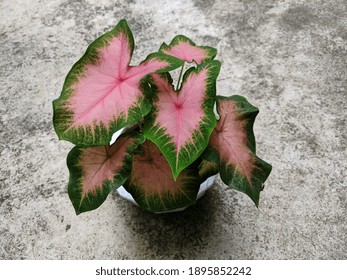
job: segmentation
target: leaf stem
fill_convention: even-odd
[[[180,84],[184,68],[185,64],[185,62],[183,62],[183,64],[181,68],[177,83],[176,88],[176,92],[179,88]]]

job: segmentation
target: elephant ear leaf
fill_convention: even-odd
[[[192,63],[194,60],[196,64],[201,64],[210,60],[214,59],[218,51],[214,48],[205,46],[196,46],[194,42],[193,42],[188,38],[182,35],[178,35],[173,39],[169,45],[163,43],[159,51],[172,56],[180,59],[187,62]]]
[[[172,170],[175,179],[181,171],[192,163],[200,156],[207,146],[210,135],[216,124],[216,120],[213,108],[215,101],[215,84],[220,68],[220,61],[209,61],[208,63],[200,65],[196,68],[191,68],[186,72],[181,89],[177,93],[173,88],[170,77],[167,75],[152,74],[150,81],[152,87],[154,100],[153,111],[146,117],[144,129],[145,136],[157,145],[167,160]]]
[[[134,124],[150,111],[152,104],[144,97],[141,79],[149,73],[158,72],[165,72],[179,67],[183,62],[173,57],[160,53],[151,54],[138,66],[129,66],[134,47],[134,40],[130,29],[125,20],[121,20],[116,27],[91,43],[83,57],[73,66],[66,78],[61,95],[58,99],[53,102],[54,111],[53,124],[60,139],[67,140],[77,145],[92,146],[105,145],[109,143],[114,132],[128,125]]]
[[[264,186],[265,181],[272,170],[272,166],[255,155],[255,140],[253,132],[253,124],[258,113],[258,109],[250,104],[244,97],[238,96],[225,97],[217,96],[217,110],[220,118],[210,138],[208,147],[202,156],[207,160],[212,161],[219,165],[219,170],[222,181],[227,185],[232,188],[245,193],[252,199],[254,203],[258,206],[260,193]]]
[[[141,152],[134,155],[132,167],[132,172],[128,180],[124,185],[125,189],[131,194],[140,207],[146,210],[154,212],[163,212],[187,206],[195,203],[200,184],[200,180],[197,166],[191,166],[187,168],[174,180],[171,174],[170,167],[165,158],[155,144],[148,140],[141,146]]]
[[[70,173],[70,178],[68,188],[68,193],[77,214],[98,208],[105,200],[108,194],[123,184],[127,179],[131,171],[132,155],[135,148],[144,141],[143,136],[135,133],[125,133],[117,139],[115,143],[111,145],[91,147],[83,147],[77,146],[72,149],[68,156],[67,163]]]

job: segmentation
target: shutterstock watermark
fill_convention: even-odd
[[[181,272],[177,269],[157,269],[153,267],[147,268],[121,268],[117,267],[109,268],[99,267],[101,268],[96,269],[96,275],[99,276],[103,276],[107,275],[112,276],[144,276],[142,275],[151,276],[179,276]]]

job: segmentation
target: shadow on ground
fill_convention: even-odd
[[[134,247],[140,251],[135,254],[140,255],[150,258],[169,259],[180,259],[193,258],[199,253],[195,250],[202,250],[208,247],[210,238],[214,238],[213,233],[216,229],[216,221],[219,211],[219,207],[222,203],[220,193],[215,189],[220,186],[215,185],[211,190],[207,191],[205,195],[194,205],[181,212],[177,212],[161,214],[157,214],[146,212],[131,204],[127,203],[124,208],[124,213],[128,218],[125,220],[124,229],[128,229],[129,234],[134,238]]]

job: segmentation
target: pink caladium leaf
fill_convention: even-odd
[[[101,205],[105,200],[108,194],[123,184],[127,179],[131,171],[131,167],[133,155],[133,151],[145,140],[143,136],[135,132],[127,132],[119,137],[115,143],[111,145],[90,147],[75,146],[70,152],[68,156],[67,163],[70,173],[70,178],[68,186],[68,193],[77,214],[87,211],[95,209]]]
[[[187,206],[195,203],[200,184],[200,180],[197,166],[191,166],[182,171],[175,181],[173,178],[171,170],[166,159],[155,144],[147,140],[141,147],[141,151],[134,155],[131,175],[124,185],[125,189],[131,194],[140,207],[146,210],[156,212],[163,212]]]
[[[159,51],[172,56],[180,59],[187,62],[192,63],[194,60],[196,64],[201,64],[210,60],[214,59],[218,51],[214,48],[205,46],[196,46],[194,42],[193,42],[188,38],[183,35],[178,35],[171,41],[172,42],[168,45],[164,43],[161,46]]]
[[[210,138],[208,147],[202,157],[219,165],[219,170],[222,181],[227,185],[232,188],[245,193],[252,199],[254,203],[258,206],[260,193],[264,187],[264,183],[272,170],[272,166],[255,155],[255,140],[253,132],[253,125],[259,110],[253,106],[243,97],[235,95],[236,96],[226,97],[217,96],[217,110],[220,118]]]
[[[220,61],[209,61],[207,63],[188,69],[184,76],[182,86],[177,93],[172,86],[172,80],[168,74],[163,75],[153,74],[150,77],[150,82],[152,87],[154,103],[152,112],[146,118],[144,128],[144,132],[145,136],[157,145],[166,158],[173,172],[174,178],[178,176],[181,171],[195,161],[201,154],[207,146],[210,135],[216,124],[216,119],[213,110],[215,101],[216,87],[215,83],[220,69]]]
[[[91,146],[104,145],[108,144],[114,132],[128,125],[134,124],[143,118],[151,109],[151,103],[145,97],[143,92],[146,85],[140,82],[148,73],[169,71],[181,66],[183,61],[159,52],[150,55],[138,66],[129,66],[134,47],[134,41],[133,36],[125,20],[121,20],[116,27],[91,43],[83,57],[73,66],[66,78],[61,95],[58,99],[53,102],[54,112],[53,120],[55,129],[60,139],[67,140],[77,145]]]

